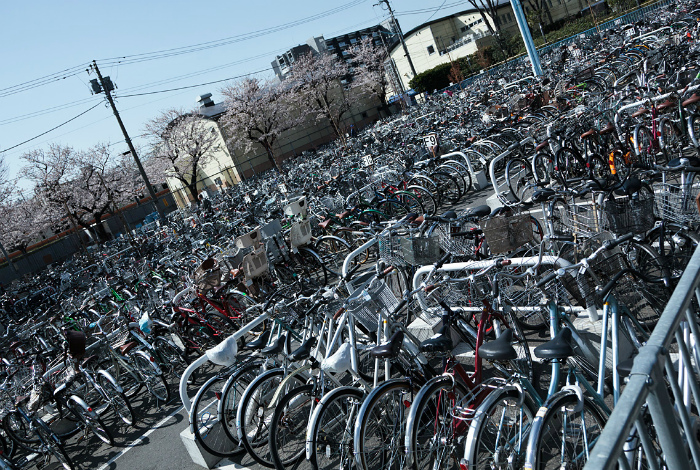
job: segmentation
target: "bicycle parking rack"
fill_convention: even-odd
[[[700,301],[700,250],[696,250],[646,345],[641,348],[632,368],[627,385],[591,453],[585,469],[592,470],[613,468],[617,463],[622,468],[629,468],[629,450],[625,448],[633,428],[642,429],[639,439],[646,455],[663,456],[665,467],[680,470],[700,467],[700,448],[696,439],[698,419],[690,416],[690,409],[700,406],[700,385],[696,380],[700,363],[700,330],[697,319],[700,312],[694,300]],[[647,432],[650,421],[658,436],[659,452],[654,451]],[[675,365],[668,348],[675,339],[679,351]],[[648,458],[649,468],[659,468],[660,462]],[[648,406],[650,420],[642,416],[645,402]]]

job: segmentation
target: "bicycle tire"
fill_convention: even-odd
[[[442,195],[437,183],[431,178],[425,175],[421,174],[415,174],[408,180],[407,186],[417,186],[425,189],[429,191],[431,195],[436,201],[436,210],[443,204]]]
[[[111,432],[94,410],[87,405],[83,400],[73,395],[68,398],[67,402],[69,406],[73,407],[77,414],[80,415],[84,425],[99,439],[104,443],[114,447],[115,442]]]
[[[418,199],[419,199],[426,214],[430,216],[435,215],[439,206],[438,202],[431,192],[427,189],[421,186],[417,185],[411,185],[406,187],[406,191],[417,195]]]
[[[406,456],[405,449],[405,435],[407,415],[406,410],[411,404],[415,390],[409,379],[401,378],[385,382],[373,389],[363,402],[358,413],[354,428],[354,453],[359,469],[364,470],[403,470]]]
[[[170,399],[170,390],[167,382],[161,371],[157,370],[157,366],[145,357],[139,354],[131,354],[132,363],[137,370],[150,394],[160,402],[165,403]]]
[[[253,380],[260,375],[261,363],[251,363],[235,371],[228,379],[222,392],[220,417],[224,424],[224,431],[230,440],[236,444],[237,451],[236,455],[246,451],[240,444],[236,424],[236,417],[242,394]]]
[[[700,236],[683,226],[674,223],[666,222],[649,231],[645,237],[645,242],[658,253],[664,266],[668,269],[668,273],[673,283],[681,277],[694,252],[696,247],[700,244]]]
[[[455,165],[448,162],[446,162],[436,167],[436,172],[442,172],[448,174],[454,178],[458,185],[459,190],[462,196],[466,195],[469,188],[467,184],[467,180],[463,176],[461,171]]]
[[[39,449],[40,439],[31,429],[29,425],[18,411],[11,411],[3,417],[2,422],[5,432],[17,445],[21,449],[31,452],[37,452]]]
[[[516,202],[526,202],[531,201],[534,191],[537,187],[533,184],[535,180],[530,164],[524,158],[513,158],[506,163],[505,174],[505,178],[511,195]]]
[[[239,439],[249,455],[258,463],[268,468],[274,467],[269,447],[269,424],[275,409],[270,407],[270,401],[284,378],[284,371],[280,369],[270,369],[251,382],[242,395],[236,417],[236,423]],[[294,380],[287,384],[291,389],[301,384]]]
[[[156,336],[153,341],[153,346],[156,352],[158,358],[159,367],[166,373],[179,377],[181,374],[188,366],[190,362],[180,348],[175,345],[172,341],[162,336]]]
[[[312,406],[314,399],[313,393],[314,387],[311,383],[291,390],[280,400],[275,409],[269,435],[269,445],[274,466],[276,470],[281,470],[299,463],[305,458],[305,443],[306,429]]]
[[[663,153],[663,161],[658,162],[661,165],[666,165],[671,160],[682,155],[683,143],[681,138],[682,134],[673,122],[667,118],[662,118],[659,123],[660,135]]]
[[[119,417],[126,425],[133,426],[136,420],[130,400],[126,396],[123,391],[119,391],[115,385],[104,375],[97,373],[97,381],[102,390],[108,397],[107,407],[111,407],[117,417]]]
[[[446,172],[435,172],[431,174],[431,178],[435,179],[439,190],[441,193],[441,198],[444,198],[444,202],[454,205],[458,204],[462,196],[458,183],[455,177]]]
[[[462,427],[455,426],[452,410],[468,393],[466,387],[449,376],[441,376],[430,381],[420,389],[414,400],[410,410],[405,438],[405,445],[407,456],[406,467],[415,470],[422,470],[426,468],[443,468],[453,470],[459,470],[459,464],[463,455],[464,445],[459,445],[456,438],[468,435],[468,427],[462,420]]]
[[[355,461],[352,444],[352,426],[359,410],[359,404],[362,400],[364,395],[360,389],[353,387],[339,387],[325,394],[318,404],[309,424],[309,441],[307,442],[306,455],[312,466],[316,470],[331,470],[341,468],[349,470],[355,468]]]
[[[534,170],[533,175],[537,183],[548,183],[550,180],[550,169],[553,158],[550,153],[541,151],[536,153],[533,157],[533,161],[532,165]]]
[[[415,194],[411,192],[407,191],[398,191],[394,193],[393,192],[392,197],[396,198],[398,202],[404,205],[408,210],[408,212],[415,213],[420,215],[425,214],[425,208],[419,197]]]
[[[639,162],[650,167],[658,163],[654,149],[654,139],[650,130],[644,124],[638,124],[633,131],[633,141]]]
[[[585,429],[585,441],[595,442],[605,424],[606,419],[596,406],[585,397],[582,411],[574,412],[579,404],[579,398],[572,392],[553,396],[538,412],[533,425],[533,431],[530,435],[525,467],[542,470],[565,468],[583,468],[583,461],[578,461],[579,465],[567,466],[572,462],[567,456],[584,456],[593,448],[579,442],[583,437],[580,433]],[[562,433],[561,422],[569,423],[566,432]]]
[[[503,391],[494,391],[476,411],[474,420],[472,421],[467,439],[465,459],[469,462],[470,470],[486,468],[498,468],[504,462],[523,462],[527,442],[518,439],[527,439],[528,431],[534,419],[536,410],[529,396],[511,388]]]
[[[222,429],[225,425],[220,419],[220,402],[223,395],[222,391],[229,377],[217,375],[208,379],[198,392],[192,402],[190,414],[190,427],[195,439],[205,450],[213,455],[224,458],[233,456],[238,453],[237,443],[233,442]]]
[[[302,274],[304,276],[303,280],[308,283],[310,283],[313,288],[318,289],[327,285],[328,281],[327,270],[320,255],[308,247],[300,247],[295,255],[297,258],[297,262],[294,269],[298,274]]]
[[[408,208],[397,200],[391,199],[385,199],[377,203],[376,209],[386,215],[389,219],[393,220],[397,220],[401,219],[409,213]]]
[[[40,419],[36,420],[38,425],[36,429],[37,434],[40,434],[42,439],[44,440],[45,446],[52,456],[56,458],[63,468],[67,470],[75,470],[75,466],[67,452],[66,452],[63,444],[58,436]],[[47,452],[40,452],[45,454]]]

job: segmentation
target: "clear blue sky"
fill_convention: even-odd
[[[142,137],[144,123],[165,108],[193,108],[197,96],[210,92],[216,102],[222,101],[218,91],[225,82],[170,92],[131,97],[125,95],[151,92],[221,80],[269,68],[274,56],[314,36],[331,37],[376,24],[387,17],[387,12],[372,0],[230,1],[131,0],[113,1],[48,0],[11,2],[2,1],[3,24],[0,30],[1,69],[0,76],[0,152],[61,124],[104,100],[103,95],[90,95],[89,80],[96,77],[83,70],[95,58],[103,74],[117,83],[117,105],[129,134],[137,145],[147,144]],[[31,149],[46,148],[52,143],[86,149],[99,142],[111,143],[119,153],[128,150],[110,107],[100,104],[96,108],[44,136],[3,153],[15,175],[22,166],[21,155]],[[392,4],[404,32],[430,19],[469,8],[469,3],[452,0],[392,0]],[[134,62],[138,55],[227,39],[233,39],[230,44],[172,56]],[[240,36],[258,32],[258,37],[245,39]],[[324,12],[329,13],[312,21],[307,18]],[[271,76],[272,72],[266,69],[259,76]]]

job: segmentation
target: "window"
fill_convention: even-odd
[[[335,48],[335,46],[331,44],[327,46],[327,48],[329,51],[333,51]]]
[[[357,41],[357,39],[353,38],[351,38],[350,41],[351,44],[355,44]]]
[[[461,33],[462,32],[466,32],[468,28],[466,27],[468,26],[464,26],[460,28]]]
[[[338,46],[341,47],[345,46],[346,44],[345,42],[341,41],[339,43],[338,41]]]
[[[507,14],[508,18],[509,21],[513,21],[512,17],[510,13]]]
[[[372,37],[377,37],[379,33],[377,32],[373,32],[372,35]]]
[[[428,50],[429,55],[431,55],[435,53],[435,50],[433,46],[432,45],[427,47],[427,52]]]
[[[343,50],[342,53],[343,56],[347,56],[349,54],[347,50]]]

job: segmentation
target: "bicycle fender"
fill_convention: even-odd
[[[467,462],[467,469],[476,469],[476,465],[475,458],[478,433],[484,421],[487,417],[486,412],[492,405],[506,395],[515,393],[519,398],[518,406],[522,406],[524,399],[524,395],[520,384],[510,384],[496,391],[490,393],[487,397],[475,411],[465,443],[465,451],[464,456]]]
[[[311,364],[307,364],[293,371],[286,376],[277,388],[267,408],[270,409],[274,408],[276,406],[285,385],[298,375],[312,368]]]
[[[313,442],[312,438],[316,433],[316,429],[319,415],[328,402],[334,398],[336,394],[349,390],[357,390],[363,393],[362,390],[352,386],[342,386],[334,389],[324,395],[317,405],[307,425],[305,443],[306,459],[310,460],[312,456],[312,446]]]
[[[104,370],[101,369],[97,371],[97,374],[102,376],[104,377],[115,386],[115,388],[119,393],[123,393],[124,392],[122,387],[118,384],[115,378],[108,372]]]
[[[453,376],[448,374],[442,374],[431,379],[423,385],[418,393],[414,398],[413,402],[418,403],[421,401],[433,384],[443,381],[453,388],[455,384],[455,380]],[[412,465],[413,453],[411,436],[407,430],[404,440],[406,456],[406,462],[405,466],[408,468]],[[407,418],[406,429],[411,429],[416,420],[417,408],[412,406],[409,410],[409,413]]]
[[[544,418],[552,403],[556,402],[562,397],[568,395],[576,395],[580,402],[583,407],[582,391],[577,386],[565,386],[558,392],[549,397],[544,404],[538,410],[532,423],[531,429],[526,452],[526,457],[524,467],[525,470],[532,470],[536,462],[535,446],[541,439],[542,428],[544,423]]]
[[[162,371],[161,370],[150,355],[143,351],[136,351],[134,354],[141,356],[147,360],[158,376],[162,375]]]
[[[96,417],[97,415],[95,411],[90,407],[87,404],[82,398],[76,395],[71,395],[68,400],[74,402],[88,412],[92,417]]]

